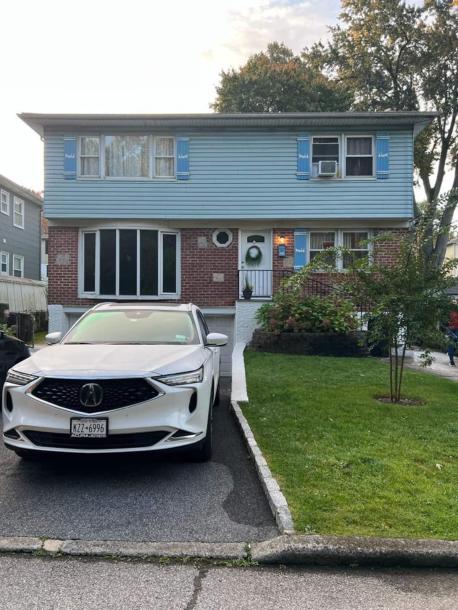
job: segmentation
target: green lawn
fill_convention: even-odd
[[[36,331],[34,337],[34,341],[35,345],[42,344],[46,344],[45,337],[48,334],[47,331]]]
[[[249,403],[241,405],[272,471],[287,498],[297,530],[308,533],[369,536],[458,539],[458,384],[426,373],[406,371],[404,394],[426,401],[423,406],[401,406],[378,403],[373,396],[387,393],[388,369],[386,364],[375,359],[292,356],[247,351],[246,358]]]

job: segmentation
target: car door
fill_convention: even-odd
[[[211,351],[212,355],[213,372],[214,386],[214,391],[216,391],[218,384],[220,369],[220,348],[213,346],[206,346]],[[205,342],[206,337],[210,332],[207,324],[205,319],[203,315],[200,311],[197,311],[197,315],[198,321],[203,339]]]

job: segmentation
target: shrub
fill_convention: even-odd
[[[336,295],[322,296],[304,296],[295,291],[291,292],[283,290],[275,295],[272,302],[262,305],[257,312],[257,319],[263,330],[278,334],[284,332],[292,333],[296,332],[327,333],[347,333],[357,329],[357,320],[354,314],[354,306],[350,301]]]

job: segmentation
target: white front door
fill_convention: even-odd
[[[243,230],[240,234],[240,247],[239,278],[240,297],[243,297],[243,290],[247,287],[252,287],[252,297],[272,297],[272,234],[271,230],[257,230],[247,231]]]

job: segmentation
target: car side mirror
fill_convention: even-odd
[[[210,346],[221,347],[227,344],[228,342],[228,336],[220,333],[209,333],[206,338],[206,345]]]
[[[59,343],[62,337],[62,333],[58,331],[47,334],[45,338],[47,344],[49,345],[53,345]]]

